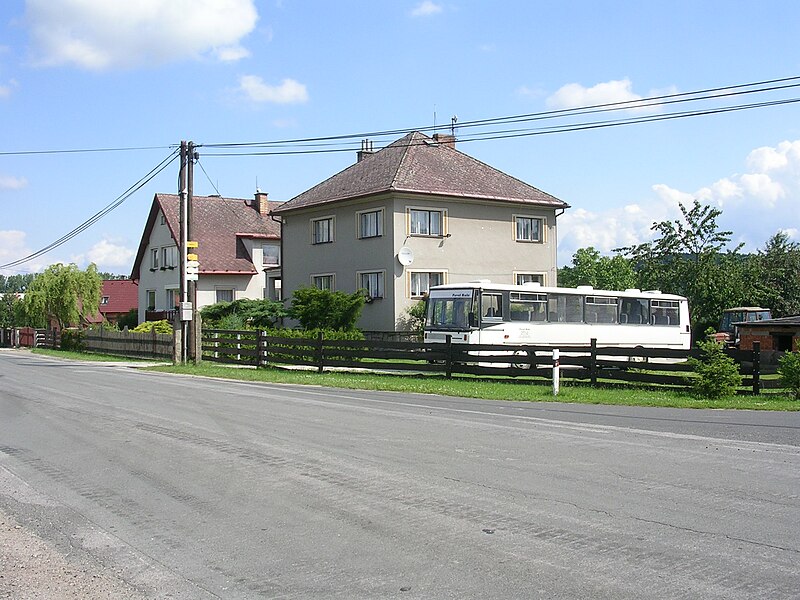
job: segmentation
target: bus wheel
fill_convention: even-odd
[[[648,363],[648,357],[644,356],[629,356],[629,360],[630,362],[641,363]],[[639,351],[644,350],[644,347],[640,345],[635,347],[635,350]]]
[[[519,360],[521,362],[513,362],[511,366],[516,369],[521,369],[526,370],[531,368],[530,357],[529,352],[525,351],[515,351],[514,354],[515,359]]]

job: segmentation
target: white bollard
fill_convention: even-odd
[[[553,368],[553,395],[556,396],[559,394],[560,382],[560,353],[558,348],[554,348],[552,352]]]

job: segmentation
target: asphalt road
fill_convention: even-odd
[[[0,352],[0,509],[65,554],[104,566],[147,597],[162,598],[739,598],[800,599],[800,413],[655,409],[482,401],[431,396],[229,382],[148,373],[121,366],[73,363],[17,352]]]

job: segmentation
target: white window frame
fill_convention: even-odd
[[[546,273],[539,272],[523,271],[513,271],[514,283],[516,285],[523,285],[527,282],[521,280],[521,278],[526,277],[531,277],[540,279],[540,284],[545,287],[547,279]]]
[[[385,270],[374,270],[370,271],[356,271],[356,285],[357,289],[366,289],[369,297],[373,299],[381,299],[385,297]],[[373,292],[368,285],[364,285],[364,276],[376,276],[376,282],[377,288],[376,293],[371,293]]]
[[[110,300],[110,297],[108,296],[102,296],[101,299],[100,305],[108,305]]]
[[[220,302],[224,301],[227,302],[231,302],[236,300],[236,287],[228,287],[220,286],[215,288],[215,302]],[[220,300],[219,296],[220,292],[231,292],[231,300]]]
[[[276,268],[281,266],[281,250],[280,245],[272,244],[262,244],[262,267]],[[277,262],[267,262],[266,258],[267,256],[265,252],[265,248],[275,249],[277,252]]]
[[[156,300],[157,302],[156,293],[156,289],[150,289],[145,291],[145,298],[146,310],[154,311],[156,308]],[[150,301],[152,298],[152,304]]]
[[[408,206],[406,210],[407,222],[407,235],[417,237],[426,237],[441,238],[447,235],[448,216],[447,209],[441,208],[422,207],[414,206]],[[413,213],[415,212],[439,213],[440,217],[440,228],[442,230],[438,233],[423,233],[414,231],[414,226]],[[430,216],[429,214],[427,227],[430,232]]]
[[[515,214],[512,221],[514,238],[516,242],[525,243],[544,243],[545,239],[545,218],[538,216],[519,214]],[[539,225],[539,234],[538,239],[524,237],[520,237],[519,232],[519,221],[523,219],[531,221],[538,221]]]
[[[165,288],[165,306],[166,310],[171,310],[177,308],[179,304],[180,300],[179,292],[180,293],[179,288]]]
[[[156,270],[160,268],[160,248],[151,248],[151,270]]]
[[[428,270],[417,270],[407,271],[408,275],[407,284],[407,297],[417,299],[424,298],[429,291],[431,286],[430,277],[431,274],[436,274],[441,275],[441,284],[446,284],[448,275],[447,270],[439,270],[432,269]],[[415,291],[413,283],[414,283],[414,275],[428,274],[427,289],[423,291]],[[439,283],[434,285],[440,285]]]
[[[164,213],[162,212],[160,215],[160,225],[166,225],[166,217]]]
[[[162,259],[162,268],[174,268],[178,266],[178,251],[177,246],[169,246],[165,247],[162,247],[161,251]]]
[[[320,289],[327,289],[330,291],[335,291],[335,273],[316,273],[310,275],[311,286]],[[316,283],[323,278],[330,278],[330,287],[328,288],[321,287]]]
[[[314,245],[329,243],[333,243],[335,240],[335,216],[331,215],[315,218],[310,219],[310,228],[311,244]],[[326,221],[330,221],[329,232],[329,239],[321,240],[317,241],[316,230],[316,224]]]
[[[384,208],[374,208],[356,212],[356,229],[358,239],[368,239],[383,236],[384,226]],[[362,220],[365,216],[375,214],[375,233],[366,234],[363,227],[362,228],[363,222]]]

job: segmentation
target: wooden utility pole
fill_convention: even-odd
[[[189,301],[192,307],[189,337],[189,357],[193,360],[194,364],[198,364],[202,358],[201,341],[200,320],[197,309],[197,280],[192,280],[188,282],[188,291]],[[189,140],[188,145],[187,182],[187,240],[196,241],[193,224],[194,223],[193,212],[193,164],[197,157],[194,143]]]
[[[186,265],[187,260],[188,220],[188,205],[187,201],[188,171],[187,167],[188,145],[186,141],[180,141],[180,166],[178,187],[180,202],[180,238],[179,245],[180,283],[180,306],[178,312],[181,329],[181,353],[180,362],[185,365],[187,353],[187,337],[188,329],[184,310],[188,302],[187,270]]]

